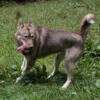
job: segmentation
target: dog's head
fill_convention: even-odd
[[[20,19],[18,24],[18,28],[16,33],[15,36],[16,41],[18,45],[17,51],[24,54],[29,54],[32,50],[34,46],[35,32],[34,24],[33,26],[31,19],[28,24],[23,24],[22,19]]]

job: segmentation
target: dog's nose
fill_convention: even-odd
[[[33,45],[29,45],[28,48],[28,49],[32,49],[33,47]]]
[[[34,47],[32,46],[28,48],[32,49]]]

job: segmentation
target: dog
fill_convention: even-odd
[[[92,23],[93,25],[95,21],[95,17],[94,14],[89,13],[83,18],[79,31],[75,33],[76,32],[70,32],[66,30],[59,30],[49,29],[42,27],[35,27],[31,20],[29,20],[28,24],[24,24],[21,18],[19,21],[17,31],[15,34],[15,38],[18,45],[17,51],[23,54],[24,55],[24,59],[21,68],[21,72],[22,70],[21,76],[16,79],[16,83],[20,81],[30,70],[35,63],[37,59],[39,59],[47,56],[51,54],[56,54],[54,64],[55,65],[54,68],[53,72],[47,77],[50,78],[55,75],[55,74],[58,70],[59,65],[62,60],[64,59],[64,65],[66,69],[67,73],[67,79],[63,86],[62,87],[63,89],[68,87],[72,80],[72,74],[73,70],[75,67],[79,58],[81,57],[84,51],[85,42],[89,28]]]

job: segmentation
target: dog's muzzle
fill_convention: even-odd
[[[17,52],[18,52],[22,53],[25,49],[24,45],[22,45],[17,48]]]
[[[31,51],[33,47],[34,46],[31,46],[27,48],[23,45],[22,45],[17,48],[17,52],[21,53],[26,52],[27,53]]]

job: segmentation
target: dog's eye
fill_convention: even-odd
[[[28,36],[25,36],[23,37],[28,38]]]
[[[31,37],[32,38],[34,38],[33,34]]]

